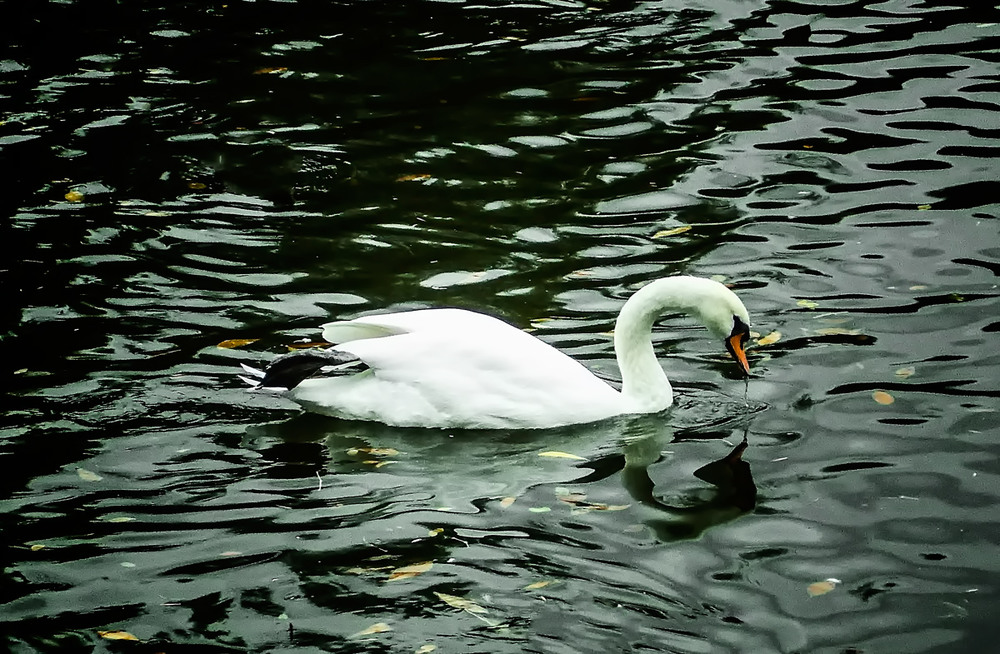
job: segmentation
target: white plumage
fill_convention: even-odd
[[[749,316],[739,297],[720,283],[700,278],[681,276],[655,280],[635,293],[623,306],[615,327],[615,347],[623,383],[621,393],[597,377],[578,362],[527,333],[491,316],[459,309],[430,309],[370,316],[322,325],[324,339],[336,345],[325,353],[287,355],[274,360],[262,379],[259,371],[248,369],[264,387],[275,386],[285,369],[314,357],[310,372],[329,364],[328,357],[357,358],[369,368],[361,372],[331,377],[291,378],[285,395],[310,411],[348,419],[375,421],[397,426],[456,428],[544,428],[595,421],[618,415],[661,411],[672,404],[672,390],[652,348],[651,331],[654,320],[665,311],[679,311],[697,316],[715,336],[722,338],[743,369],[748,372],[743,346],[749,330]]]

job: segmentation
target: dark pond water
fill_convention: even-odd
[[[0,647],[16,652],[786,652],[987,652],[995,647],[998,584],[1000,247],[1000,11],[984,3],[808,1],[620,2],[577,1],[232,2],[33,2],[7,11],[0,74],[0,151],[3,163],[3,373]],[[648,279],[681,272],[723,279],[742,295],[766,344],[752,346],[748,415],[738,370],[693,323],[663,320],[656,341],[680,399],[673,413],[547,431],[472,433],[396,429],[304,415],[284,400],[246,393],[236,376],[241,362],[259,365],[331,318],[446,304],[484,310],[528,329],[612,379],[617,373],[608,332],[625,296]],[[728,455],[747,432],[747,446],[737,488],[712,486],[691,473]],[[216,347],[228,339],[260,339],[236,348]],[[123,630],[140,642],[108,639]]]

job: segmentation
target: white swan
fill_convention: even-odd
[[[583,365],[531,335],[493,317],[460,309],[429,309],[370,316],[322,325],[324,339],[337,346],[324,350],[303,350],[275,358],[264,372],[243,366],[255,379],[244,379],[260,388],[281,388],[286,396],[310,411],[342,418],[382,422],[394,426],[449,428],[547,428],[594,421],[618,415],[658,412],[672,405],[672,388],[655,355],[650,333],[657,316],[672,310],[697,316],[712,334],[722,340],[747,375],[750,369],[743,348],[749,333],[749,314],[740,299],[720,282],[679,275],[655,280],[634,293],[625,303],[615,325],[614,344],[623,384],[620,393],[586,369]],[[330,377],[312,377],[320,370],[364,364],[367,370]]]

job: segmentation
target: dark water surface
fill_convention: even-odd
[[[1000,13],[988,3],[806,1],[624,2],[527,1],[123,3],[31,2],[7,11],[0,75],[0,155],[3,165],[2,366],[0,648],[18,652],[733,652],[986,652],[995,649],[998,586],[1000,246]],[[303,415],[284,400],[246,393],[235,375],[240,362],[258,365],[327,320],[389,309],[449,305],[485,310],[526,328],[613,379],[617,373],[608,332],[625,296],[648,279],[680,272],[719,277],[741,293],[766,344],[752,347],[748,417],[737,368],[693,323],[664,319],[656,342],[680,397],[673,413],[542,432],[459,433],[395,429]],[[743,486],[717,488],[691,474],[732,451],[748,428],[748,467],[720,465]],[[227,339],[261,339],[235,348],[216,347]],[[120,630],[142,642],[108,640]]]

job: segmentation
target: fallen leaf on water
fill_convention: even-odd
[[[823,581],[811,583],[807,588],[807,592],[811,598],[812,597],[823,595],[833,590],[841,581],[833,578],[830,578]]]
[[[80,202],[84,199],[84,195],[78,191],[72,190],[63,195],[65,199],[70,202]]]
[[[421,181],[429,179],[433,176],[429,174],[409,174],[398,177],[395,181],[399,182],[414,181]]]
[[[859,330],[836,327],[832,327],[830,328],[815,329],[815,334],[825,336],[849,335],[854,336],[861,335]]]
[[[79,478],[84,481],[91,482],[96,482],[100,481],[104,478],[95,473],[85,469],[81,468],[77,468],[76,470]]]
[[[367,628],[356,633],[351,636],[352,638],[369,635],[391,631],[392,627],[386,623],[380,622],[372,625]]]
[[[770,345],[777,342],[782,338],[782,334],[777,331],[773,331],[767,335],[763,337],[758,339],[757,344],[761,346],[765,346]]]
[[[395,456],[399,454],[399,451],[393,448],[350,448],[345,452],[352,456],[362,453],[377,456]]]
[[[280,72],[285,72],[289,69],[286,67],[264,67],[266,68],[261,68],[254,71],[253,74],[257,75],[277,73]]]
[[[557,582],[554,580],[542,580],[529,584],[522,589],[525,590],[534,590],[542,588]]]
[[[429,530],[428,533],[428,537],[435,537],[439,535],[444,532],[444,528],[434,528],[436,529]]]
[[[132,517],[126,516],[118,516],[107,519],[107,521],[111,523],[122,523],[135,521],[136,519]]]
[[[928,210],[932,208],[932,205],[928,204],[922,204],[917,206],[918,211],[919,210]]]
[[[894,397],[887,392],[883,391],[874,391],[872,394],[872,398],[878,403],[882,405],[891,405],[895,401]]]
[[[914,367],[904,367],[895,371],[895,376],[902,379],[906,379],[914,375],[916,371]]]
[[[242,555],[244,553],[240,551],[225,551],[220,553],[221,556],[229,557],[238,556]]]
[[[217,344],[217,348],[224,349],[232,349],[256,342],[260,339],[254,338],[247,339],[231,339],[225,340]]]
[[[437,649],[436,645],[430,644],[425,644],[417,649],[413,654],[427,654]]]
[[[542,452],[537,455],[542,457],[559,458],[564,458],[583,461],[587,459],[573,454],[559,451],[546,451]]]
[[[538,513],[542,513],[551,511],[551,507],[530,507],[528,510],[531,512]]]
[[[687,225],[659,231],[654,234],[652,238],[657,239],[672,236],[686,232],[692,229],[693,226]]]
[[[323,347],[328,347],[330,344],[324,341],[322,342],[311,342],[293,343],[286,346],[290,350],[295,350],[312,348]]]
[[[464,598],[434,591],[434,594],[440,599],[452,607],[475,614],[487,614],[488,610],[470,600]]]
[[[208,187],[207,185],[201,182],[191,182],[186,185],[193,190],[202,190]]]
[[[817,302],[807,299],[802,299],[797,301],[797,305],[805,308],[812,309],[816,308],[819,306]]]
[[[509,507],[516,501],[516,497],[504,497],[500,502],[501,508],[505,508]]]
[[[397,568],[391,572],[387,580],[388,582],[411,578],[415,577],[428,571],[433,567],[433,562],[427,561]]]
[[[104,639],[113,640],[117,640],[140,641],[137,637],[130,633],[125,631],[97,631],[98,635]]]
[[[30,550],[33,551],[38,551],[45,548],[46,546],[42,544],[34,544],[30,546]]]

